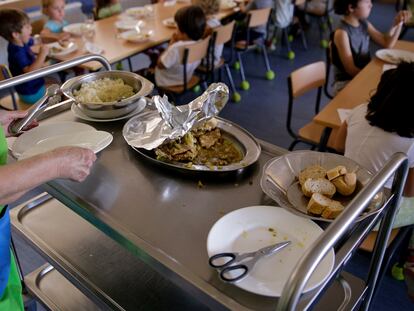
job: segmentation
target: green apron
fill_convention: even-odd
[[[7,207],[0,205],[0,215],[3,215],[0,219],[0,234],[3,234],[0,238],[0,261],[0,266],[3,271],[0,271],[0,282],[4,282],[4,284],[0,284],[0,310],[6,310],[15,311],[24,310],[22,296],[22,291],[21,284],[14,258],[10,250],[10,243],[9,239],[10,235],[9,210],[4,211]],[[7,144],[2,126],[0,124],[0,165],[5,165],[7,160]]]

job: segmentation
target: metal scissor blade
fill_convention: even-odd
[[[263,255],[268,255],[276,252],[282,249],[291,243],[291,241],[286,241],[284,242],[283,242],[268,246],[263,248],[258,251],[258,253],[260,253]]]

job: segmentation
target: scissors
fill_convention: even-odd
[[[254,266],[262,257],[267,256],[273,254],[282,249],[291,243],[290,241],[286,241],[265,247],[253,252],[245,253],[236,253],[228,252],[216,254],[209,258],[209,262],[210,266],[219,270],[220,270],[219,276],[223,281],[233,283],[242,280]],[[220,263],[221,259],[227,260],[223,263]]]

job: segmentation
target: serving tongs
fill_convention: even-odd
[[[9,132],[16,135],[22,132],[41,114],[45,111],[47,107],[54,105],[60,102],[62,93],[60,88],[57,84],[53,84],[47,88],[45,95],[36,102],[28,111],[28,114],[24,118],[16,120],[9,125]]]

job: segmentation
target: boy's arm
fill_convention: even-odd
[[[345,70],[350,76],[354,77],[361,69],[356,66],[354,62],[350,45],[348,34],[342,29],[337,29],[334,34],[334,43],[337,48],[340,60],[343,65]]]
[[[398,39],[402,29],[404,23],[408,22],[411,18],[411,11],[401,11],[395,16],[393,24],[390,30],[386,33],[382,33],[375,28],[372,24],[368,22],[368,32],[373,41],[385,48],[392,48],[395,44]]]
[[[31,64],[27,66],[22,69],[24,73],[27,73],[43,67],[46,65],[46,59],[49,52],[49,47],[46,45],[42,44],[41,46],[40,44],[39,52],[34,62]]]
[[[70,34],[65,32],[58,33],[54,33],[49,30],[51,29],[45,28],[44,27],[40,33],[40,37],[41,36],[43,42],[46,43],[58,41],[62,41],[69,40],[70,38]]]

